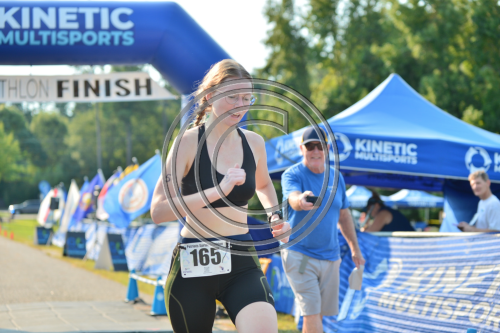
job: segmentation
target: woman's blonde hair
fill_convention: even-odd
[[[244,67],[237,62],[231,59],[225,59],[212,66],[199,85],[194,95],[195,96],[208,89],[222,83],[225,80],[230,77],[251,79],[251,75],[246,71]],[[198,110],[194,125],[199,126],[203,122],[206,112],[211,112],[211,105]],[[201,106],[207,102],[207,97],[203,96],[197,104]]]

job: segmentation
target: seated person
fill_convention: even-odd
[[[377,193],[372,191],[372,196],[368,201],[367,206],[362,210],[367,212],[365,220],[368,223],[360,230],[364,232],[391,231],[415,231],[406,217],[400,212],[389,207],[385,206],[384,202],[380,198]],[[371,218],[374,222],[368,224]]]
[[[480,198],[478,205],[478,209],[471,222],[471,224],[475,224],[475,226],[465,222],[460,222],[457,227],[464,232],[491,232],[500,231],[500,200],[494,195],[492,193],[490,188],[491,182],[486,172],[482,171],[476,171],[468,176],[473,193]]]

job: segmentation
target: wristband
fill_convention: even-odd
[[[279,210],[272,212],[272,213],[268,218],[268,222],[271,223],[271,219],[274,215],[278,215],[279,217],[279,219],[283,219],[283,214],[281,210]]]

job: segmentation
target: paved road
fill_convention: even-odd
[[[126,294],[126,287],[114,281],[108,280],[90,272],[73,266],[66,262],[51,257],[43,252],[20,243],[9,240],[4,237],[0,237],[0,304],[64,301],[98,301],[123,300]]]
[[[147,304],[125,304],[126,287],[114,281],[109,280],[50,256],[39,250],[0,236],[0,332],[5,333],[11,330],[34,332],[114,332],[140,332],[147,331],[172,332],[170,322],[166,316],[152,317],[148,314],[151,308],[152,296],[141,294],[140,296]],[[234,326],[227,320],[217,320],[214,326],[214,332],[234,330]]]
[[[147,330],[172,331],[167,317],[152,317],[147,314],[151,306],[125,304],[123,300],[126,294],[126,287],[118,283],[73,266],[66,262],[53,258],[41,251],[0,236],[0,328],[34,332],[107,331],[111,330],[124,332],[129,331]],[[146,301],[151,302],[152,296],[140,295]]]

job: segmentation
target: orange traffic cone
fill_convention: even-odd
[[[8,234],[7,230],[4,230],[4,236],[7,237],[8,235]]]
[[[13,240],[14,238],[14,234],[12,230],[10,234],[10,239]]]

